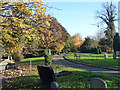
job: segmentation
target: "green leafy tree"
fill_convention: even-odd
[[[89,50],[93,47],[91,47],[93,42],[95,41],[92,39],[89,38],[91,37],[86,37],[85,40],[80,49],[81,52],[86,52],[84,53],[88,52],[92,52]]]
[[[67,53],[70,52],[74,52],[75,51],[74,46],[74,45],[71,35],[70,37],[70,33],[67,41],[63,49],[63,52]]]
[[[80,48],[80,51],[84,53],[97,53],[97,51],[96,47],[100,46],[98,45],[98,41],[90,38],[91,37],[86,37],[84,42]]]

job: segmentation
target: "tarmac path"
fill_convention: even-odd
[[[67,67],[70,67],[79,69],[89,71],[98,73],[102,73],[116,76],[120,77],[120,71],[118,70],[113,70],[101,68],[89,66],[81,64],[74,63],[67,60],[62,57],[65,55],[55,55],[53,58],[53,62],[57,63],[55,64],[63,65]]]

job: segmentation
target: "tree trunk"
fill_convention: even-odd
[[[116,51],[114,51],[113,55],[113,59],[116,59]]]

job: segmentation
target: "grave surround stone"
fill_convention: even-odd
[[[17,65],[15,64],[16,63],[10,60],[6,59],[0,62],[0,70],[2,70],[14,68],[14,69],[17,68]]]

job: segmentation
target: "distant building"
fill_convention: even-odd
[[[120,0],[118,3],[118,32],[120,36]]]

